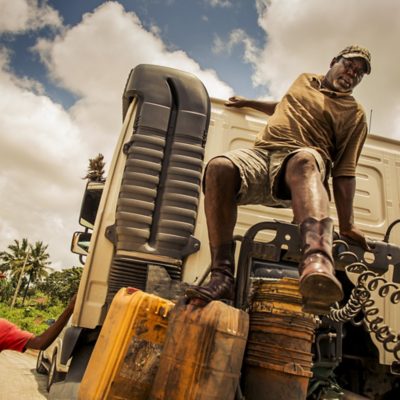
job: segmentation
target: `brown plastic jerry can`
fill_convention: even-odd
[[[172,311],[169,320],[167,335],[158,370],[149,399],[156,400],[229,400],[234,399],[240,376],[240,372],[246,343],[249,323],[248,314],[218,301],[213,301],[203,308],[179,305]]]
[[[167,330],[167,317],[174,304],[168,300],[131,288],[123,288],[115,295],[89,362],[79,389],[79,399],[86,400],[119,399],[144,400],[148,397],[158,365]]]

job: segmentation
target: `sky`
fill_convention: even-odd
[[[69,252],[72,233],[81,229],[78,220],[88,160],[101,152],[109,166],[121,126],[123,89],[130,70],[140,63],[164,65],[193,73],[203,81],[211,97],[226,98],[234,94],[255,98],[279,100],[296,77],[303,72],[327,73],[332,58],[348,44],[360,44],[372,52],[372,72],[353,92],[366,111],[372,133],[400,140],[400,75],[398,71],[400,24],[400,2],[393,0],[244,0],[128,0],[121,1],[76,0],[0,0],[0,252],[16,239],[28,238],[31,243],[39,240],[47,244],[53,266],[58,269],[79,265],[77,256]]]

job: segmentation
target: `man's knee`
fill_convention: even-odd
[[[316,174],[321,175],[315,157],[310,153],[306,151],[299,151],[292,156],[288,161],[286,168],[286,180],[290,182],[291,179],[305,178],[306,179]]]
[[[231,184],[236,188],[240,187],[240,174],[238,168],[234,165],[232,161],[225,157],[216,157],[209,161],[207,165],[206,170],[204,182],[204,187],[209,186],[213,186],[216,184],[221,187]],[[221,186],[221,182],[225,184]]]

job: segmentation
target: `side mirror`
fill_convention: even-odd
[[[103,182],[88,182],[83,198],[82,202],[80,215],[79,220],[79,224],[89,229],[93,229],[104,186],[106,184]]]
[[[74,232],[72,239],[71,246],[71,252],[84,256],[86,256],[88,252],[90,242],[91,238],[91,233],[89,232]]]

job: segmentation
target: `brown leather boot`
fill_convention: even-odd
[[[341,284],[334,275],[334,264],[332,256],[332,245],[333,223],[332,218],[325,218],[319,221],[311,217],[303,221],[300,225],[300,232],[302,243],[302,260],[299,266],[300,280],[300,291],[303,297],[303,311],[319,315],[328,314],[330,310],[330,306],[343,298],[343,292]]]
[[[211,256],[212,260],[211,265],[211,276],[210,281],[203,286],[192,286],[187,289],[185,293],[186,297],[191,300],[198,299],[202,300],[206,304],[214,300],[233,300],[234,294],[234,243],[232,242],[217,247],[211,248]]]

